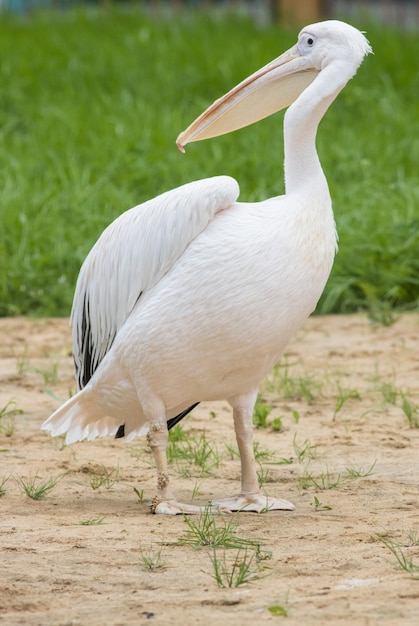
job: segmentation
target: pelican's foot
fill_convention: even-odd
[[[198,506],[189,504],[181,503],[176,500],[161,500],[156,496],[152,501],[150,505],[150,509],[152,513],[156,514],[169,515],[193,515],[202,513],[206,508]]]
[[[217,500],[213,500],[211,503],[213,509],[217,509],[223,512],[229,511],[232,512],[241,511],[261,513],[274,510],[294,510],[295,506],[291,503],[285,500],[266,496],[257,492],[256,494],[242,494],[228,498]]]

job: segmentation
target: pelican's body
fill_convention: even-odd
[[[166,417],[173,417],[198,401],[231,398],[255,388],[280,357],[286,344],[314,308],[322,292],[332,265],[336,243],[334,224],[330,206],[318,216],[316,199],[299,204],[299,216],[295,214],[288,198],[284,196],[260,203],[248,204],[236,202],[215,216],[204,231],[193,240],[180,258],[160,281],[142,296],[116,337],[113,346],[88,384],[87,394],[91,388],[99,397],[94,401],[104,405],[102,410],[114,417],[115,433],[123,418],[127,438],[143,432],[148,420],[142,409],[141,399],[145,389],[159,397],[166,409]],[[221,186],[235,187],[233,179],[222,177],[215,181]],[[305,238],[299,226],[300,221],[311,227],[309,237]],[[298,249],[286,252],[290,241],[298,242]],[[316,232],[316,222],[320,216],[324,222],[324,227]]]
[[[187,413],[199,401],[227,399],[233,407],[234,422],[242,463],[242,490],[239,495],[216,503],[227,510],[277,508],[294,508],[289,502],[264,496],[258,489],[251,434],[253,408],[261,380],[279,359],[286,345],[315,307],[329,276],[336,248],[336,234],[329,190],[314,147],[317,125],[332,100],[356,70],[369,48],[364,37],[355,29],[339,22],[326,22],[305,28],[292,55],[279,57],[280,73],[287,63],[303,63],[300,94],[284,118],[286,195],[255,203],[238,203],[238,183],[229,177],[217,177],[184,185],[122,215],[104,232],[85,261],[78,280],[72,313],[75,361],[80,391],[48,419],[44,426],[55,434],[67,433],[68,442],[123,432],[128,439],[146,432],[158,469],[158,497],[153,510],[164,513],[195,512],[197,508],[177,502],[170,489],[165,456],[168,420]],[[267,79],[265,67],[212,106],[178,138],[179,145],[225,132],[232,126],[229,116],[236,109],[246,122],[247,113],[242,104],[243,93],[253,98],[256,84]],[[313,41],[332,36],[338,30],[347,42],[354,36],[358,55],[344,74],[341,53],[337,64],[323,56],[318,63],[306,61]],[[233,116],[233,128],[244,124],[237,117]]]

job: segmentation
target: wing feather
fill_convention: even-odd
[[[182,255],[189,243],[205,229],[216,213],[231,206],[237,199],[239,194],[238,182],[227,176],[219,176],[186,184],[131,209],[121,215],[107,227],[91,250],[81,268],[77,282],[71,314],[74,362],[79,389],[85,386],[112,345],[116,335],[127,319],[141,295],[156,284]]]

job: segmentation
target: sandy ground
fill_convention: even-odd
[[[183,543],[188,529],[183,517],[153,516],[147,504],[154,494],[155,472],[143,438],[127,445],[123,441],[105,440],[67,446],[39,430],[41,423],[74,388],[68,320],[0,319],[0,408],[19,409],[23,412],[0,419],[0,480],[4,494],[0,499],[0,624],[82,626],[147,624],[166,625],[285,623],[292,625],[419,625],[419,577],[397,568],[396,558],[379,537],[385,537],[410,562],[419,566],[419,428],[410,426],[406,413],[419,422],[419,315],[405,315],[390,327],[374,326],[363,316],[312,318],[289,347],[286,358],[265,384],[262,396],[272,408],[267,427],[255,430],[265,491],[294,501],[295,512],[242,513],[232,518],[214,518],[217,525],[236,523],[235,536],[261,543],[262,555],[271,557],[250,563],[258,578],[241,586],[219,588],[213,576],[212,550]],[[192,450],[202,448],[202,431],[213,450],[204,469],[189,460],[172,464],[172,477],[179,499],[205,504],[212,497],[237,493],[239,472],[230,410],[225,403],[199,406],[183,423]],[[62,478],[43,500],[32,500],[21,488],[36,479]],[[217,549],[216,558],[232,572],[232,559],[249,560],[252,552]],[[161,549],[162,568],[146,569],[144,559],[149,556],[154,565]]]

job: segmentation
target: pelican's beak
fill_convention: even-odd
[[[215,102],[205,111],[184,131],[177,137],[177,146],[183,152],[186,144],[191,142],[210,138],[231,132],[256,122],[292,104],[319,73],[314,67],[308,57],[300,55],[296,44],[295,46],[247,78]]]

